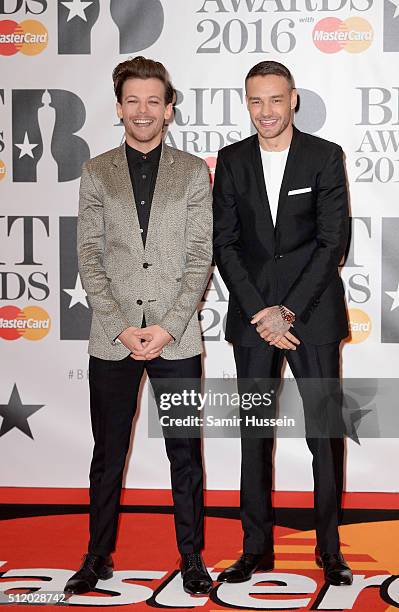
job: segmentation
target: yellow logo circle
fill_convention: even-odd
[[[345,30],[347,33],[347,39],[344,45],[345,52],[353,53],[360,53],[369,48],[373,40],[373,29],[368,21],[359,17],[351,17],[345,20]]]
[[[355,344],[360,343],[366,340],[369,336],[371,332],[372,327],[372,323],[370,318],[368,314],[364,311],[360,309],[356,308],[349,309],[350,342],[351,344]]]
[[[23,43],[20,49],[20,52],[26,55],[31,56],[41,53],[48,45],[48,32],[44,25],[41,22],[33,20],[27,20],[20,23],[23,34]]]
[[[5,164],[1,159],[0,162],[0,181],[4,179],[6,175],[6,168]]]
[[[29,306],[22,309],[25,319],[25,324],[23,334],[24,338],[30,340],[40,340],[46,336],[49,332],[51,327],[51,320],[49,314],[42,308],[35,306]]]

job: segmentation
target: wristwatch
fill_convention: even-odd
[[[291,325],[295,322],[296,317],[294,313],[289,310],[283,305],[279,305],[280,313],[284,321],[285,321]]]

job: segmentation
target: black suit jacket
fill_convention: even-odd
[[[264,178],[260,149],[257,134],[219,151],[214,184],[214,257],[222,277],[230,293],[225,339],[238,345],[253,346],[263,341],[250,321],[253,315],[267,306],[283,304],[295,313],[297,318],[293,331],[303,340],[312,344],[325,344],[339,340],[348,335],[348,328],[343,285],[337,269],[344,254],[348,235],[348,201],[342,149],[336,144],[302,132],[295,127],[281,187],[275,228],[272,220]],[[289,191],[306,188],[312,190],[299,194],[288,195]]]

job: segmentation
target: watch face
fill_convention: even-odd
[[[280,306],[280,310],[282,318],[286,321],[286,322],[291,323],[294,321],[295,321],[295,315],[287,310],[284,306]]]

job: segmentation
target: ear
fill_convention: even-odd
[[[249,104],[248,97],[249,96],[245,95],[245,100],[248,111],[249,109]]]
[[[118,102],[116,102],[116,111],[119,119],[122,120],[123,116],[122,107],[120,103]]]
[[[165,108],[164,117],[165,121],[169,121],[171,119],[173,112],[173,105],[172,103],[168,103]]]
[[[295,87],[291,92],[291,100],[290,107],[291,105],[291,110],[295,110],[295,109],[297,105],[298,98],[297,94],[297,90]]]

